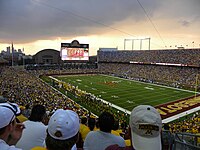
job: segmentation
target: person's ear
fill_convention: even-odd
[[[48,125],[49,118],[48,118],[47,114],[44,114],[42,118],[42,123],[46,125]]]

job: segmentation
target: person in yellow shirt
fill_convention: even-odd
[[[87,125],[87,118],[86,117],[82,117],[81,119],[80,130],[79,131],[81,135],[82,140],[84,141],[87,135],[90,131],[89,127]]]

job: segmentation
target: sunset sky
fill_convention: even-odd
[[[84,44],[87,43],[90,47],[90,55],[95,55],[99,48],[117,48],[120,50],[124,50],[124,39],[128,39],[151,38],[151,49],[167,49],[182,46],[186,48],[200,48],[200,0],[0,0],[0,51],[6,49],[13,41],[15,49],[25,49],[24,53],[33,55],[43,49],[52,48],[60,51],[61,42],[68,43],[75,39]],[[135,39],[134,46],[134,50],[140,49],[140,41]],[[143,41],[142,50],[148,49],[148,40]],[[132,50],[132,45],[131,41],[126,41],[126,49]]]

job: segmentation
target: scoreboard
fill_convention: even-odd
[[[78,44],[80,43],[76,40],[75,40],[70,43],[61,43],[61,50],[60,52],[62,61],[63,60],[89,60],[89,44]]]

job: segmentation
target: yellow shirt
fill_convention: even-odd
[[[28,118],[21,114],[22,115],[17,116],[17,118],[20,122],[21,123],[28,120]]]
[[[127,146],[131,146],[131,142],[130,139],[129,139],[125,140],[126,147]]]
[[[47,150],[47,148],[38,146],[31,149],[32,150]]]
[[[80,130],[79,130],[82,138],[83,140],[84,141],[87,135],[90,131],[89,127],[83,124],[80,124]]]
[[[111,133],[117,136],[121,136],[120,135],[117,131],[113,130],[111,130]]]

